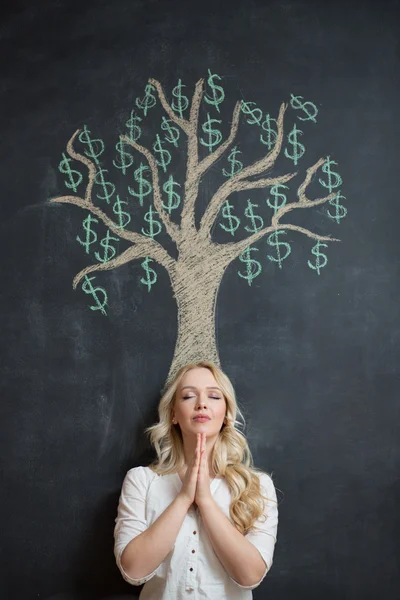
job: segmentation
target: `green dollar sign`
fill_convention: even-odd
[[[106,181],[105,176],[104,178],[104,173],[108,173],[108,170],[99,168],[95,176],[94,182],[98,185],[103,189],[103,195],[97,193],[96,196],[98,199],[105,200],[109,205],[110,199],[113,195],[115,191],[115,185],[109,181]]]
[[[119,222],[118,228],[123,229],[129,224],[131,220],[131,215],[127,212],[122,210],[122,205],[128,205],[128,202],[120,200],[118,193],[116,196],[116,201],[113,206],[113,212],[117,215]]]
[[[261,126],[264,131],[266,132],[265,136],[262,134],[260,134],[260,140],[263,144],[267,146],[269,150],[274,146],[277,138],[277,131],[273,128],[272,123],[276,123],[275,124],[277,128],[277,121],[268,114],[266,114],[263,122]]]
[[[262,270],[260,262],[255,259],[251,259],[250,253],[254,251],[258,251],[258,249],[254,247],[249,246],[239,257],[240,260],[246,264],[246,274],[242,274],[242,273],[238,271],[238,275],[242,278],[247,280],[249,286],[251,286],[253,280],[260,274]]]
[[[271,187],[270,195],[272,195],[274,199],[273,200],[268,197],[266,201],[268,206],[274,210],[274,215],[276,215],[277,211],[286,204],[287,199],[285,193],[278,191],[281,189],[289,189],[287,185],[281,184],[277,184]]]
[[[245,226],[245,229],[250,232],[254,233],[258,231],[263,227],[264,223],[262,217],[254,214],[253,208],[258,208],[258,204],[252,203],[249,198],[247,202],[247,207],[244,212],[246,217],[250,219],[252,224],[251,227]],[[256,220],[258,220],[258,225],[256,224]]]
[[[144,228],[141,228],[142,233],[147,236],[153,238],[161,232],[162,228],[161,223],[155,219],[154,219],[153,215],[157,215],[158,213],[152,209],[152,206],[150,206],[149,211],[145,214],[144,219],[149,224],[149,228],[147,232]]]
[[[84,128],[77,138],[88,147],[84,149],[85,155],[94,160],[99,165],[99,157],[104,151],[104,144],[101,139],[91,138],[91,132],[88,130],[86,125],[84,125]]]
[[[122,149],[124,144],[121,140],[116,145],[116,149],[118,153],[118,157],[117,161],[113,160],[113,163],[116,168],[121,169],[125,176],[127,168],[131,167],[133,163],[133,156],[128,152]]]
[[[286,235],[286,232],[283,230],[279,230],[274,232],[268,237],[267,242],[270,245],[276,247],[277,257],[272,256],[267,254],[268,259],[275,262],[279,262],[279,268],[282,269],[282,262],[289,256],[291,252],[291,248],[290,244],[285,242],[279,241],[278,236],[282,234],[282,235]],[[284,246],[286,250],[286,254],[282,257],[280,247]]]
[[[171,126],[172,120],[168,119],[166,119],[163,115],[161,127],[164,131],[167,131],[167,135],[165,136],[165,140],[172,144],[176,147],[178,147],[178,142],[180,135],[179,129],[177,127]]]
[[[246,120],[248,124],[255,124],[260,125],[262,118],[262,111],[259,107],[254,108],[250,108],[253,106],[257,106],[255,102],[243,102],[241,106],[241,110],[245,115],[249,115]]]
[[[96,305],[91,305],[90,308],[92,310],[99,310],[105,315],[107,314],[105,308],[107,304],[107,296],[106,292],[103,288],[99,287],[93,287],[91,281],[96,277],[89,277],[85,275],[83,284],[82,285],[82,290],[87,294],[91,294],[96,302]],[[103,295],[103,302],[101,302],[98,296],[99,293]]]
[[[65,153],[61,153],[63,158],[60,162],[58,168],[60,172],[68,176],[69,181],[64,181],[67,188],[72,189],[76,193],[78,187],[82,181],[83,177],[79,171],[72,169],[69,164],[72,160],[72,159],[66,156]]]
[[[292,149],[292,153],[290,153],[286,147],[284,151],[285,156],[293,160],[294,164],[297,166],[299,159],[304,155],[305,151],[305,146],[298,141],[298,136],[303,134],[302,130],[298,130],[295,123],[292,130],[288,135],[288,141],[290,145],[291,143]]]
[[[149,262],[153,262],[151,258],[150,257],[146,257],[144,261],[141,264],[146,273],[146,279],[142,278],[140,278],[140,282],[145,285],[147,285],[148,291],[149,293],[150,291],[152,286],[156,283],[157,279],[157,274],[155,270],[150,267],[149,266]]]
[[[144,198],[152,192],[152,187],[151,183],[144,178],[144,174],[146,171],[150,171],[150,167],[141,163],[138,169],[136,169],[134,173],[134,177],[135,181],[139,183],[139,190],[137,193],[132,187],[128,186],[129,193],[133,196],[139,198],[140,206],[143,206],[143,202]]]
[[[331,165],[337,165],[337,162],[330,159],[329,155],[322,167],[322,171],[327,175],[327,182],[319,178],[319,183],[324,187],[328,189],[330,193],[336,188],[341,186],[343,182],[341,176],[336,172],[331,169]]]
[[[131,115],[130,117],[126,123],[126,127],[128,128],[129,132],[129,136],[128,136],[131,141],[135,142],[140,138],[142,131],[140,127],[137,123],[138,121],[141,122],[142,120],[140,117],[135,115],[135,111],[133,110],[131,111]]]
[[[231,210],[233,207],[233,205],[230,205],[228,199],[224,204],[222,211],[222,216],[228,220],[229,225],[226,225],[220,222],[220,227],[231,234],[233,236],[238,228],[240,224],[240,219],[236,216],[232,215]]]
[[[100,245],[104,248],[104,253],[102,257],[99,252],[95,252],[95,256],[99,262],[105,263],[112,259],[116,253],[116,249],[110,243],[111,240],[119,243],[119,239],[111,236],[108,230],[105,237],[100,241]]]
[[[315,265],[308,259],[308,265],[311,269],[316,270],[318,275],[320,275],[320,270],[326,266],[328,261],[327,256],[323,253],[319,252],[321,247],[328,247],[328,244],[323,243],[318,240],[317,244],[313,247],[311,251],[316,257]]]
[[[167,204],[162,203],[162,205],[171,215],[171,211],[179,207],[181,198],[180,196],[174,189],[175,186],[182,187],[179,183],[175,181],[172,175],[170,175],[168,180],[164,183],[163,187],[163,191],[167,194],[168,200]]]
[[[204,133],[208,134],[208,142],[204,139],[200,138],[200,143],[208,148],[211,153],[212,149],[220,143],[222,139],[222,135],[220,131],[212,128],[213,123],[222,123],[222,121],[215,119],[211,119],[210,115],[211,114],[207,113],[207,121],[202,125],[202,129]]]
[[[205,95],[204,100],[209,104],[213,106],[220,112],[219,104],[221,104],[225,97],[225,93],[222,87],[214,83],[215,78],[221,81],[221,77],[216,74],[211,73],[210,69],[208,69],[209,76],[207,82],[210,87],[212,91],[212,96],[207,94]]]
[[[163,142],[161,140],[158,133],[156,136],[156,141],[153,145],[154,151],[159,155],[159,159],[156,158],[156,161],[159,166],[161,166],[165,174],[167,165],[171,162],[171,156],[170,152],[162,147]]]
[[[145,88],[145,95],[141,101],[138,97],[136,100],[136,105],[139,109],[143,110],[145,117],[149,109],[153,107],[156,103],[156,99],[152,92],[155,88],[149,83]]]
[[[89,213],[87,217],[83,220],[82,224],[84,229],[86,233],[85,241],[81,240],[77,235],[76,239],[79,243],[85,247],[85,251],[89,254],[89,247],[97,241],[97,236],[96,232],[91,229],[91,223],[97,223],[98,219],[95,218]]]
[[[340,203],[341,200],[346,200],[339,190],[335,197],[329,201],[329,205],[330,204],[335,207],[335,214],[331,214],[330,210],[327,211],[330,218],[334,219],[339,225],[341,220],[347,215],[347,208]]]
[[[305,102],[301,102],[304,96],[296,96],[291,93],[291,98],[290,102],[293,109],[298,110],[303,110],[307,117],[302,117],[298,116],[299,120],[306,121],[311,120],[316,123],[316,117],[318,113],[318,109],[317,109],[316,105],[309,101]]]
[[[179,79],[177,86],[174,87],[172,93],[175,99],[177,101],[173,100],[171,106],[174,111],[178,114],[180,118],[183,118],[183,113],[187,108],[189,104],[189,100],[186,96],[182,95],[182,88],[186,86],[181,83],[181,79]]]
[[[236,155],[242,152],[237,149],[236,145],[232,150],[227,159],[230,164],[230,171],[228,171],[224,168],[222,172],[225,177],[232,177],[243,169],[243,163],[237,159],[236,160]]]

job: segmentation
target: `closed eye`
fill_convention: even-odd
[[[193,398],[196,396],[183,396],[183,399],[188,399]],[[210,398],[215,399],[220,399],[220,397],[218,396],[209,396]]]

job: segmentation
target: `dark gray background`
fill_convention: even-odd
[[[238,263],[230,265],[218,295],[216,330],[222,366],[232,379],[248,424],[246,433],[257,466],[273,474],[280,502],[280,523],[273,567],[254,598],[325,600],[394,600],[400,597],[399,556],[399,266],[399,2],[231,2],[61,0],[53,2],[3,4],[1,23],[1,275],[1,587],[1,599],[106,600],[140,592],[123,581],[114,563],[112,536],[121,482],[127,469],[153,459],[142,429],[154,422],[159,394],[171,363],[176,333],[176,307],[166,273],[159,267],[157,287],[150,294],[136,283],[141,272],[137,262],[101,275],[112,305],[108,317],[89,310],[84,293],[72,290],[73,275],[90,262],[75,240],[83,217],[78,207],[50,205],[47,199],[66,192],[57,166],[71,134],[85,123],[109,144],[114,145],[118,131],[150,76],[159,79],[169,93],[180,77],[190,90],[209,68],[223,77],[229,91],[223,119],[229,120],[234,101],[243,97],[274,113],[293,91],[319,104],[319,123],[307,129],[308,154],[300,170],[329,153],[339,163],[349,213],[340,226],[304,216],[304,222],[343,240],[329,247],[329,264],[319,277],[307,265],[310,241],[294,233],[292,254],[281,271],[266,259],[264,272],[251,287],[237,277]]]

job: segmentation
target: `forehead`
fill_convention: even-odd
[[[192,369],[185,373],[180,382],[178,389],[180,389],[185,386],[192,386],[200,388],[203,387],[212,386],[219,387],[212,373],[209,369],[202,367]]]

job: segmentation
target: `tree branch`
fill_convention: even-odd
[[[242,191],[252,189],[258,189],[267,187],[271,187],[274,185],[283,184],[290,180],[298,174],[296,173],[289,173],[284,175],[271,178],[266,178],[255,180],[250,181],[246,180],[244,181],[238,182],[236,191]]]
[[[154,201],[154,205],[163,222],[167,232],[173,241],[178,242],[181,234],[176,224],[172,222],[168,214],[163,209],[159,181],[157,164],[151,152],[146,148],[133,141],[126,136],[120,136],[121,141],[130,145],[146,157],[151,169],[152,174]]]
[[[192,99],[190,111],[190,124],[188,132],[188,139],[187,162],[185,186],[185,195],[181,215],[181,228],[188,233],[195,231],[194,210],[194,206],[198,196],[198,192],[200,177],[197,173],[198,165],[198,137],[197,135],[200,105],[203,93],[204,78],[197,81]]]
[[[96,271],[111,270],[138,258],[148,256],[146,249],[138,245],[129,248],[120,255],[110,260],[110,261],[89,266],[80,271],[74,278],[73,283],[73,288],[75,289],[81,280],[88,274]],[[166,268],[171,278],[175,264],[174,266],[174,260],[170,258],[170,264],[165,263],[164,258],[159,250],[164,250],[160,245],[152,254],[151,257]]]
[[[306,176],[303,182],[298,189],[298,194],[299,202],[293,202],[281,207],[271,219],[271,225],[256,232],[249,237],[239,242],[226,244],[228,255],[231,261],[238,256],[249,246],[256,242],[268,233],[273,232],[279,229],[287,229],[297,231],[313,239],[321,241],[340,241],[339,239],[328,236],[323,236],[316,234],[305,228],[296,225],[280,223],[280,218],[285,214],[296,208],[309,208],[326,203],[335,197],[336,193],[334,192],[325,197],[312,200],[308,199],[306,195],[306,189],[311,181],[312,177],[320,166],[326,162],[326,159],[320,158],[313,166],[308,168]],[[286,175],[286,181],[295,175]]]
[[[76,137],[82,130],[78,129],[71,137],[67,144],[67,151],[70,156],[76,160],[84,164],[88,169],[89,173],[87,187],[86,185],[85,200],[91,203],[91,198],[92,190],[94,183],[96,172],[96,167],[92,161],[88,158],[83,155],[76,152],[73,147],[74,142]]]
[[[305,196],[305,191],[311,181],[312,177],[320,166],[322,166],[327,160],[322,157],[312,166],[307,169],[307,174],[305,178],[303,183],[299,186],[298,191],[299,202],[312,202]]]
[[[157,91],[160,101],[164,109],[172,121],[173,120],[185,133],[189,134],[190,123],[186,119],[178,117],[174,112],[172,108],[168,102],[160,82],[150,77],[149,83],[155,87]]]
[[[192,102],[190,112],[190,122],[191,128],[193,133],[196,134],[198,125],[200,104],[202,99],[203,91],[204,79],[202,78],[197,81],[192,99]]]
[[[284,128],[283,127],[285,113],[288,105],[283,102],[280,107],[279,114],[277,120],[277,138],[273,148],[268,154],[252,165],[247,166],[234,176],[230,181],[234,180],[237,181],[249,177],[258,175],[272,167],[280,153],[283,141]]]
[[[221,195],[218,196],[218,207],[216,201],[213,210],[209,210],[209,209],[216,196],[215,194],[203,216],[200,225],[200,231],[205,235],[210,235],[211,228],[224,202],[230,194],[229,188],[224,190],[223,187],[227,184],[223,184],[216,193]],[[246,180],[237,182],[235,189],[235,191],[242,191],[252,189],[257,189],[271,187],[274,185],[283,184],[297,175],[297,173],[287,174],[273,178],[266,178],[250,181]]]
[[[233,142],[237,134],[238,129],[241,106],[242,102],[240,101],[236,103],[233,113],[230,134],[226,141],[220,146],[211,154],[206,157],[199,163],[197,171],[195,176],[201,177],[222,155],[229,147]]]
[[[258,175],[272,167],[280,153],[283,140],[283,129],[284,115],[287,108],[286,104],[282,103],[280,109],[277,121],[277,138],[273,149],[266,155],[258,161],[253,164],[248,166],[221,185],[210,201],[203,215],[200,225],[200,231],[203,236],[209,236],[211,228],[224,202],[228,197],[231,194],[242,189],[251,189],[254,187],[267,187],[267,185],[254,185],[255,182],[248,181],[242,182],[245,178]],[[240,187],[240,182],[244,183],[246,187]],[[261,181],[272,181],[270,180],[258,180]],[[292,178],[289,176],[282,176],[287,177]]]
[[[120,228],[99,208],[95,206],[92,202],[79,197],[71,196],[63,196],[54,198],[50,202],[59,203],[66,203],[75,205],[87,210],[98,217],[115,235],[134,244],[139,248],[143,250],[143,256],[149,256],[161,263],[168,271],[176,262],[163,247],[156,241],[139,233],[124,230]]]
[[[187,175],[185,185],[185,201],[182,213],[182,228],[195,229],[194,220],[194,209],[198,194],[198,190],[201,177],[222,155],[232,143],[236,136],[238,128],[241,102],[237,102],[234,109],[230,134],[226,141],[217,149],[211,154],[198,163],[198,138],[197,134],[199,105],[202,91],[203,79],[196,84],[196,91],[193,98],[191,113],[191,125],[192,129],[188,142],[188,154]]]
[[[278,227],[272,226],[272,225],[265,228],[238,242],[234,243],[222,244],[227,247],[227,253],[230,262],[236,258],[248,247],[256,242],[268,233],[275,232],[277,229],[282,230],[286,229],[296,231],[316,240],[323,241],[341,241],[341,240],[327,236],[321,236],[305,228],[296,225],[288,224],[279,224]]]
[[[181,221],[182,227],[187,233],[194,224],[187,207],[192,204],[193,188],[197,188],[200,175],[194,180],[193,174],[196,170],[198,165],[198,150],[197,133],[199,110],[203,89],[204,80],[200,79],[196,84],[192,100],[190,112],[190,120],[178,117],[174,112],[167,100],[163,89],[159,81],[150,77],[149,83],[154,86],[157,91],[161,103],[168,116],[188,135],[187,169],[187,173],[185,187],[185,198],[182,210]],[[179,245],[181,237],[180,229],[171,221],[166,213],[162,217],[162,205],[161,198],[156,200],[155,194],[155,205],[171,238]],[[153,157],[149,151],[133,142],[124,136],[122,139],[144,154],[149,162],[152,169],[154,189],[158,188],[158,193],[160,194],[158,182],[158,171]],[[156,201],[160,205],[157,209]]]
[[[314,206],[320,205],[330,201],[336,196],[336,192],[333,192],[327,196],[313,200],[308,199],[306,195],[306,189],[311,181],[312,177],[320,166],[325,163],[327,159],[320,158],[313,166],[308,168],[306,176],[302,184],[299,186],[297,195],[300,201],[296,202],[290,203],[281,207],[274,216],[271,221],[272,226],[275,228],[281,227],[280,220],[283,215],[296,208],[310,208]]]

